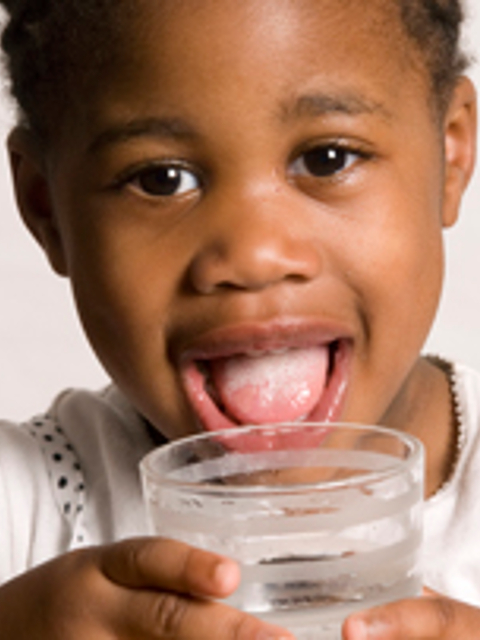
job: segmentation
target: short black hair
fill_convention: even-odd
[[[432,93],[442,114],[447,105],[453,89],[460,75],[466,70],[470,62],[469,58],[462,48],[461,43],[461,31],[465,16],[461,0],[396,0],[400,8],[401,20],[408,36],[414,41],[418,49],[422,53],[431,82]]]
[[[21,122],[42,137],[48,137],[49,130],[67,108],[72,89],[83,82],[116,55],[115,42],[120,42],[122,29],[127,23],[125,19],[135,16],[135,5],[141,0],[0,0],[9,15],[1,39],[11,91],[19,107]],[[466,68],[468,61],[461,48],[460,39],[464,13],[460,0],[383,0],[399,12],[404,30],[423,57],[431,82],[432,94],[441,114],[447,104],[458,77]]]

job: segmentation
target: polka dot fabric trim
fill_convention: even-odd
[[[85,481],[79,460],[73,447],[67,438],[62,428],[53,418],[47,415],[37,417],[21,426],[26,430],[37,440],[44,455],[47,468],[52,484],[52,489],[61,514],[66,520],[72,530],[72,547],[76,548],[86,544],[86,535],[84,523],[85,493]]]

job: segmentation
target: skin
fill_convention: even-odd
[[[343,420],[385,424],[417,434],[428,449],[427,494],[433,493],[449,472],[451,434],[448,386],[442,372],[418,356],[437,308],[443,278],[442,229],[453,224],[474,163],[475,97],[469,80],[460,80],[441,124],[435,114],[422,61],[384,1],[328,0],[193,0],[164,4],[145,1],[128,37],[128,60],[114,68],[89,95],[89,101],[78,100],[47,149],[38,149],[29,133],[17,128],[9,142],[19,207],[25,221],[46,252],[55,271],[70,278],[82,321],[93,347],[112,377],[140,411],[170,440],[198,431],[197,417],[184,386],[180,363],[200,345],[210,351],[225,343],[250,348],[261,333],[271,332],[281,341],[314,325],[317,332],[339,334],[350,346],[346,394],[339,417]],[[223,640],[288,637],[241,613],[196,597],[226,596],[238,583],[237,568],[230,561],[165,540],[141,540],[69,554],[25,575],[0,590],[0,626],[16,638],[162,638]],[[474,637],[480,611],[433,596],[418,601],[397,603],[346,622],[345,640]],[[166,198],[151,195],[152,164],[182,165],[182,191]],[[325,177],[313,176],[305,167],[305,150],[320,146],[331,148],[336,169]],[[42,620],[23,613],[40,593],[44,604]],[[125,124],[133,120],[143,124],[132,132]],[[89,611],[76,619],[72,610]]]

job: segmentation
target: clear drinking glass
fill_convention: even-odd
[[[423,448],[419,441],[410,435],[380,427],[345,424],[302,424],[245,427],[217,433],[206,433],[170,443],[148,454],[141,463],[142,480],[152,533],[176,539],[232,557],[240,563],[242,571],[241,585],[227,603],[290,630],[298,640],[339,640],[342,621],[352,612],[384,602],[417,595],[421,589],[419,554],[422,534]]]

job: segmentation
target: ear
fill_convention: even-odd
[[[60,275],[66,276],[68,271],[62,242],[62,238],[52,203],[47,176],[47,172],[36,142],[32,134],[25,128],[17,127],[10,134],[7,143],[17,204],[23,220],[28,228],[45,252],[53,269]]]
[[[458,218],[462,197],[474,170],[476,153],[477,117],[477,106],[475,89],[471,81],[466,77],[462,77],[458,81],[445,117],[444,124],[445,173],[444,184],[444,196],[442,222],[445,227],[452,226]]]

